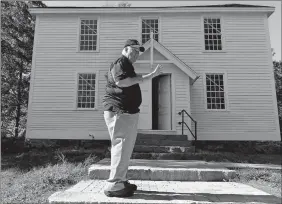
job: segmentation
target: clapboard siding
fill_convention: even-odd
[[[174,82],[175,107],[174,114],[177,133],[181,134],[181,126],[176,123],[182,120],[178,113],[181,109],[191,110],[192,117],[198,121],[198,139],[203,140],[278,140],[277,127],[277,117],[274,110],[273,92],[271,84],[273,80],[269,61],[268,29],[265,23],[266,16],[262,14],[224,13],[216,16],[222,16],[224,41],[224,52],[203,52],[202,42],[203,38],[201,13],[158,13],[152,16],[160,16],[160,42],[180,59],[198,73],[201,77],[190,87],[190,81],[187,75],[172,64],[170,72],[173,76]],[[29,108],[28,137],[32,138],[62,138],[87,139],[91,131],[99,140],[108,138],[102,110],[102,98],[106,81],[104,75],[112,61],[120,56],[125,39],[132,38],[140,39],[140,16],[149,16],[145,13],[141,14],[124,13],[124,14],[100,14],[91,15],[61,14],[39,15],[39,20],[36,30],[35,54],[32,87],[31,104]],[[228,100],[229,109],[225,111],[209,111],[205,109],[203,76],[205,72],[225,72],[227,76]],[[97,73],[98,86],[97,95],[97,110],[75,110],[76,90],[76,72],[90,72]],[[77,48],[78,42],[78,29],[79,17],[99,18],[99,52],[78,52]]]
[[[273,92],[271,84],[271,66],[269,68],[267,42],[266,38],[268,30],[265,30],[264,19],[265,17],[257,15],[249,15],[233,16],[229,15],[223,15],[223,29],[225,40],[225,52],[219,53],[202,53],[201,41],[203,36],[201,32],[201,19],[196,17],[187,17],[185,22],[179,19],[178,24],[173,24],[169,14],[162,18],[162,30],[172,29],[178,32],[170,32],[168,36],[163,33],[162,38],[162,43],[167,47],[183,61],[192,67],[202,77],[192,86],[191,101],[191,109],[192,115],[198,122],[198,138],[201,140],[260,140],[265,138],[266,132],[270,133],[267,139],[278,139],[279,135],[275,134],[277,127],[275,121],[277,118],[274,111]],[[224,112],[206,111],[204,103],[203,73],[208,72],[219,72],[227,72],[227,79],[229,106],[229,112]],[[190,32],[190,27],[194,31]],[[237,133],[237,137],[233,136]]]

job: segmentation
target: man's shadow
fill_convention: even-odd
[[[249,202],[259,202],[273,204],[281,204],[281,198],[277,197],[273,195],[257,195],[235,194],[221,194],[199,193],[178,193],[172,192],[152,191],[148,191],[139,190],[135,191],[134,196],[130,197],[130,199],[156,200],[163,200],[167,201],[174,200],[197,201],[216,202],[236,202],[240,203]]]

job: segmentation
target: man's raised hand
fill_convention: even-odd
[[[153,72],[152,71],[153,77],[159,76],[162,72],[162,67],[159,63]]]

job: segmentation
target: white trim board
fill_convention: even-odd
[[[279,139],[281,142],[280,133],[279,118],[278,113],[277,98],[276,93],[275,80],[274,75],[272,58],[271,45],[269,30],[269,26],[267,16],[264,19],[264,24],[265,28],[264,30],[266,33],[266,39],[268,63],[268,67],[271,77],[271,83],[273,102],[273,109],[275,122],[277,137],[276,139]]]
[[[242,7],[190,7],[165,7],[153,8],[149,7],[145,8],[132,7],[126,8],[105,8],[101,7],[91,8],[83,7],[85,8],[55,8],[49,7],[47,8],[30,8],[29,11],[32,15],[41,14],[52,14],[56,13],[73,14],[81,14],[92,13],[90,14],[99,13],[104,13],[102,14],[109,13],[146,13],[178,13],[182,12],[187,13],[187,12],[191,13],[214,12],[218,13],[222,12],[249,13],[259,13],[263,12],[267,14],[268,18],[276,9],[273,7],[250,7],[246,8]]]
[[[35,80],[36,64],[37,45],[38,41],[38,36],[40,19],[38,16],[36,19],[35,25],[35,29],[33,46],[32,61],[32,65],[30,81],[29,97],[28,104],[27,124],[27,130],[26,132],[27,138],[30,134],[31,130],[30,126],[32,118],[32,111],[33,93]]]

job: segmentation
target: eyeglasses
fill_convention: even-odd
[[[140,48],[132,47],[131,46],[132,50],[133,50],[138,53],[139,53],[140,50],[138,49]]]
[[[141,46],[137,46],[131,45],[130,47],[139,51],[139,47]]]

